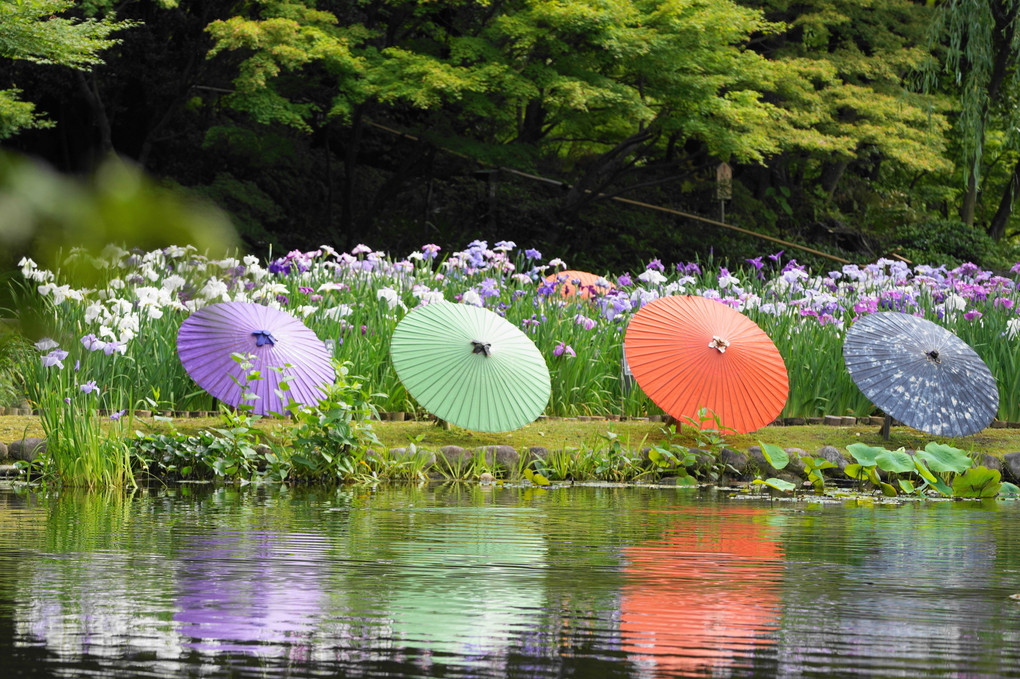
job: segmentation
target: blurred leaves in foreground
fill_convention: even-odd
[[[110,158],[90,177],[71,177],[63,175],[43,164],[17,155],[0,153],[0,269],[0,276],[10,277],[21,257],[32,257],[43,269],[60,270],[60,257],[73,247],[81,247],[96,255],[109,243],[147,251],[167,246],[192,244],[202,251],[217,254],[238,247],[237,236],[227,215],[214,206],[186,193],[184,189],[162,186],[149,179],[142,171],[118,159]],[[87,288],[89,280],[76,280],[75,285]]]

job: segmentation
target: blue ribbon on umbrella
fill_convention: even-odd
[[[277,341],[268,330],[258,330],[251,333],[256,339],[256,346],[261,347],[267,343],[274,346]]]

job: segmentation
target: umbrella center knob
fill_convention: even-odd
[[[258,330],[251,333],[256,339],[256,346],[260,347],[268,343],[273,346],[277,341],[268,330]]]
[[[707,345],[711,348],[717,349],[719,353],[725,353],[726,349],[730,343],[723,338],[714,335],[712,341]]]
[[[491,356],[491,344],[489,343],[481,342],[476,340],[472,340],[471,343],[473,347],[472,353],[480,353],[487,357]]]
[[[932,350],[926,353],[927,359],[935,363],[942,363],[939,356],[939,352],[936,350]]]

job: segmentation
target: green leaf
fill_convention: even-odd
[[[896,497],[897,493],[895,489],[891,484],[885,483],[879,483],[879,487],[883,495],[887,497]]]
[[[782,492],[789,492],[795,489],[796,485],[790,482],[776,478],[769,478],[764,480],[757,479],[752,482],[753,485],[764,485]]]
[[[937,479],[927,467],[924,460],[919,457],[915,456],[914,462],[915,466],[915,469],[919,475],[929,483],[934,484]]]
[[[940,473],[951,472],[960,474],[972,466],[972,460],[961,450],[945,444],[930,442],[923,451],[917,451],[916,455],[926,461],[933,472]]]
[[[291,463],[309,469],[314,469],[315,466],[312,461],[302,454],[295,454],[290,457]]]
[[[1020,487],[1008,482],[1002,482],[1000,489],[1000,495],[1004,497],[1020,497]]]
[[[550,481],[543,475],[539,473],[535,472],[532,476],[530,480],[536,485],[541,486],[546,486],[550,485]]]
[[[915,493],[915,488],[913,482],[909,480],[905,479],[899,479],[898,482],[904,493],[911,494]]]
[[[837,468],[836,464],[824,458],[808,458],[812,463],[812,467],[817,470],[821,470],[833,468]]]
[[[764,457],[772,467],[778,470],[786,467],[789,462],[789,456],[787,452],[779,446],[772,444],[766,444],[759,442]]]
[[[947,497],[951,497],[953,495],[953,491],[951,487],[946,484],[940,477],[935,477],[935,481],[931,485],[943,495]]]
[[[872,467],[877,464],[876,460],[877,456],[884,452],[889,452],[886,448],[870,446],[862,443],[855,443],[847,447],[848,451],[860,465],[867,467]]]
[[[903,450],[903,447],[895,451],[884,450],[876,456],[876,463],[879,468],[887,472],[902,473],[913,472],[915,467],[913,458]]]
[[[863,480],[867,475],[866,467],[860,464],[849,464],[844,468],[844,473],[849,477],[856,480]]]
[[[969,469],[953,480],[952,489],[954,497],[971,498],[989,498],[997,496],[1001,487],[1001,475],[999,471],[980,466]]]

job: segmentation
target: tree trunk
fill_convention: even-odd
[[[960,210],[960,217],[962,221],[968,225],[973,225],[975,219],[978,188],[976,175],[974,171],[970,171],[968,178],[967,189],[964,195],[962,204]]]
[[[646,155],[650,146],[654,144],[659,134],[658,126],[653,124],[620,142],[611,150],[596,159],[568,192],[558,212],[561,220],[565,222],[570,222],[576,219],[578,212],[585,206],[598,199],[600,194],[629,167],[638,159]]]
[[[994,240],[999,241],[1006,235],[1006,226],[1013,210],[1013,206],[1020,186],[1020,161],[1019,159],[1004,189],[998,208],[989,225],[988,233]]]
[[[113,152],[112,135],[112,130],[109,118],[99,92],[98,84],[94,73],[86,74],[78,70],[77,77],[79,86],[89,106],[98,137],[98,154],[90,160],[93,166]]]
[[[822,188],[831,199],[838,184],[845,172],[849,164],[849,160],[840,160],[835,162],[828,162],[823,165],[820,179]]]
[[[357,161],[363,127],[363,107],[358,105],[353,112],[352,121],[344,154],[344,170],[341,191],[341,201],[340,221],[339,225],[331,224],[331,229],[335,242],[334,247],[342,251],[347,251],[353,246],[349,240],[354,226],[355,179],[357,171]]]

